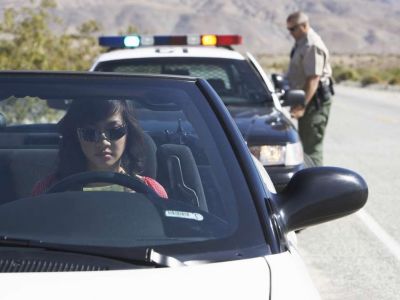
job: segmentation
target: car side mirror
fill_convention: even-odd
[[[348,215],[358,210],[364,206],[368,197],[368,188],[366,183],[362,177],[356,173],[346,169],[334,167],[317,167],[300,170],[296,173],[282,192],[273,196],[273,207],[277,217],[277,221],[284,231],[288,232],[301,229],[310,226],[329,221]]]
[[[288,82],[286,78],[282,75],[274,73],[271,76],[275,89],[275,91],[279,98],[282,106],[288,106],[292,107],[293,106],[300,105],[304,106],[305,104],[305,93],[301,90],[291,90]]]
[[[285,92],[289,90],[290,89],[288,81],[287,81],[283,75],[274,73],[270,75],[272,76],[271,77],[272,83],[274,84],[275,92],[278,96],[280,99],[285,93]]]
[[[284,77],[280,74],[273,73],[272,75],[271,73],[271,78],[275,88],[275,91],[279,92],[285,89],[285,82]]]
[[[284,106],[290,106],[290,107],[298,105],[303,106],[305,106],[305,92],[302,90],[288,90],[282,95],[281,100],[281,105]]]

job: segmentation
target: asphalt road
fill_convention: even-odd
[[[364,177],[369,187],[369,197],[366,206],[358,213],[335,221],[309,228],[301,232],[298,236],[299,249],[323,300],[340,299],[346,300],[361,299],[400,299],[400,92],[395,92],[345,87],[339,86],[334,100],[324,145],[325,165],[345,167],[356,171]]]

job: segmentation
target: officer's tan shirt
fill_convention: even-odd
[[[304,89],[307,77],[317,75],[321,77],[321,81],[327,81],[332,74],[332,69],[329,60],[329,51],[320,37],[311,27],[307,34],[301,39],[296,42],[293,54],[292,55],[287,75],[286,74],[290,87],[293,89]]]

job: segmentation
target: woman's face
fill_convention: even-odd
[[[106,119],[95,124],[89,125],[83,128],[78,128],[78,136],[82,151],[87,159],[88,165],[88,169],[92,171],[109,171],[120,172],[120,161],[126,145],[126,128],[121,113],[117,112]]]

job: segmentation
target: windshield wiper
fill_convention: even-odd
[[[149,262],[151,262],[155,263],[160,266],[173,267],[181,266],[185,266],[185,263],[184,263],[177,259],[171,256],[168,256],[157,252],[153,249],[148,247],[147,252],[147,257],[146,257]]]
[[[159,253],[152,248],[126,248],[124,252],[127,255],[123,257],[116,256],[112,248],[92,247],[88,247],[72,245],[58,244],[47,243],[40,240],[36,240],[17,238],[4,235],[0,237],[0,246],[38,248],[48,250],[70,252],[85,255],[99,256],[113,259],[117,259],[125,261],[129,261],[135,264],[140,264],[149,266],[164,267],[169,267],[184,266],[185,264],[176,258]]]

